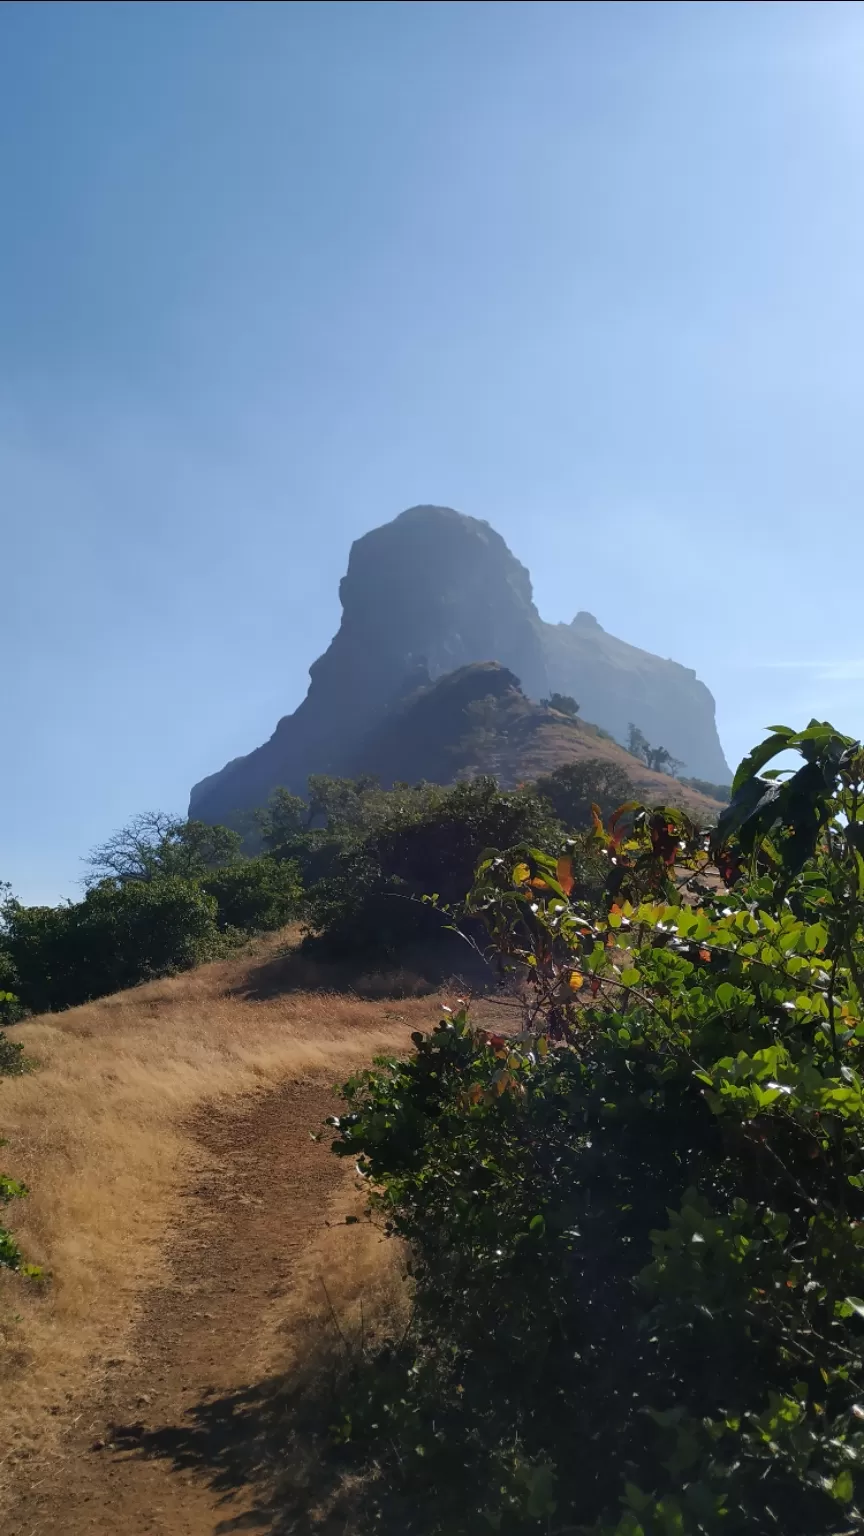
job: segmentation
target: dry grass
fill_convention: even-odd
[[[382,1049],[404,1047],[408,1029],[429,1024],[430,1001],[411,997],[390,1003],[322,992],[268,996],[255,1002],[243,989],[253,964],[247,959],[217,963],[64,1013],[35,1019],[14,1031],[38,1066],[32,1074],[0,1085],[0,1125],[9,1144],[2,1151],[3,1170],[30,1185],[30,1197],[14,1208],[10,1222],[29,1259],[43,1265],[51,1279],[42,1290],[7,1275],[0,1284],[0,1447],[44,1432],[46,1409],[78,1393],[123,1347],[135,1320],[137,1299],[163,1272],[161,1237],[176,1208],[177,1192],[201,1153],[184,1127],[191,1113],[203,1103],[245,1093],[323,1068],[337,1078]],[[278,941],[259,946],[256,965],[276,951]],[[371,1252],[355,1267],[358,1283],[371,1262]]]

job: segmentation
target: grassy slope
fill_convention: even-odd
[[[675,804],[713,821],[721,805],[664,774],[655,773],[595,726],[535,703],[523,694],[513,674],[495,662],[474,664],[446,675],[410,696],[371,733],[358,755],[354,770],[377,773],[383,782],[427,780],[446,784],[468,772],[492,772],[507,788],[525,782],[564,763],[588,757],[615,761],[628,773],[639,796],[653,804]],[[463,749],[462,743],[472,724],[469,708],[479,700],[496,700],[488,739],[481,747]]]
[[[702,817],[714,819],[722,805],[669,776],[651,771],[617,743],[600,734],[596,727],[585,722],[571,720],[546,709],[543,720],[533,720],[522,726],[515,723],[506,734],[500,750],[501,778],[509,784],[535,778],[564,763],[586,758],[600,758],[618,763],[629,776],[639,797],[649,804],[676,804]]]
[[[282,934],[261,942],[253,954],[134,989],[64,1013],[32,1019],[14,1031],[37,1066],[27,1077],[4,1079],[0,1088],[0,1125],[7,1142],[2,1155],[4,1171],[30,1185],[30,1197],[11,1208],[9,1220],[29,1259],[45,1266],[50,1281],[40,1288],[7,1273],[0,1275],[0,1448],[0,1487],[6,1461],[45,1447],[59,1405],[102,1376],[112,1357],[122,1356],[140,1295],[164,1274],[166,1258],[162,1239],[200,1154],[187,1129],[190,1116],[207,1102],[226,1102],[323,1069],[337,1082],[381,1050],[403,1048],[410,1028],[428,1027],[436,1005],[431,997],[381,1001],[385,986],[379,977],[368,988],[378,999],[323,991],[280,992],[273,984],[274,954],[291,937]]]

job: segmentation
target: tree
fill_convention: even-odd
[[[216,871],[201,881],[201,888],[216,900],[218,909],[217,922],[221,931],[235,931],[245,934],[268,932],[283,926],[296,916],[303,890],[298,865],[294,860],[264,856],[243,861]]]
[[[592,805],[596,804],[605,818],[618,807],[634,797],[634,786],[623,767],[609,760],[596,758],[586,758],[561,765],[550,773],[537,779],[534,788],[550,805],[556,816],[567,829],[582,829],[591,825]]]
[[[642,731],[631,721],[628,726],[628,733],[627,750],[634,756],[647,763],[647,754],[650,750],[650,744]]]
[[[446,788],[432,785],[398,786],[380,796],[388,798],[389,814],[371,824],[364,836],[345,844],[329,875],[310,890],[306,909],[310,926],[333,951],[395,955],[407,942],[441,937],[442,915],[421,901],[424,895],[437,894],[444,903],[457,900],[471,879],[478,856],[488,845],[505,846],[514,841],[542,837],[553,840],[562,835],[546,804],[532,789],[501,791],[493,777],[483,776]]]
[[[218,943],[217,902],[193,881],[173,876],[117,882],[105,880],[90,889],[82,901],[53,907],[27,907],[11,898],[1,908],[2,944],[14,965],[21,1002],[35,1012],[67,1008],[163,974],[188,968],[213,954]]]
[[[312,814],[310,808],[302,798],[290,792],[287,788],[280,786],[272,792],[264,809],[255,813],[255,819],[265,846],[272,852],[280,848],[297,834],[309,826]]]
[[[647,759],[647,766],[654,771],[674,776],[683,768],[684,763],[676,758],[663,745],[655,748],[649,748]]]
[[[161,877],[197,878],[212,870],[232,863],[240,856],[241,834],[224,826],[212,826],[197,820],[185,821],[164,812],[152,811],[140,814],[91,852],[86,861],[91,871],[85,878],[86,885],[91,888],[106,880],[121,885],[134,881],[149,881]]]
[[[573,697],[553,691],[547,698],[541,699],[541,704],[558,712],[573,717],[578,715],[580,706]]]
[[[628,751],[645,763],[647,767],[653,771],[674,776],[686,765],[676,758],[663,746],[652,746],[639,728],[631,721],[628,728]]]

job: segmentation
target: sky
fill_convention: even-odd
[[[769,724],[828,718],[846,732],[864,732],[864,627],[861,623],[864,461],[864,7],[857,3],[398,3],[31,3],[0,6],[0,872],[26,902],[78,896],[85,853],[141,809],[185,810],[192,783],[263,741],[305,694],[308,668],[339,626],[338,583],[353,539],[414,503],[443,503],[492,522],[531,571],[540,613],[555,622],[586,608],[621,638],[694,667],[715,695],[721,740],[733,765]]]

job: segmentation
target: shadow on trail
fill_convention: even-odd
[[[139,1424],[114,1428],[110,1444],[116,1455],[169,1462],[173,1472],[198,1475],[218,1494],[226,1513],[213,1526],[213,1536],[228,1536],[235,1532],[256,1532],[266,1536],[359,1536],[372,1525],[366,1499],[368,1482],[353,1459],[334,1443],[330,1427],[339,1414],[339,1392],[346,1375],[344,1362],[323,1374],[319,1365],[291,1378],[274,1377],[227,1394],[202,1397],[180,1423],[144,1430]],[[379,1509],[374,1530],[384,1536],[405,1531],[405,1518],[387,1520]]]
[[[425,996],[451,986],[475,993],[496,989],[496,978],[492,971],[455,936],[447,934],[440,943],[408,946],[400,953],[399,963],[370,969],[368,956],[334,958],[315,946],[289,950],[252,967],[235,993],[250,1001],[260,1001],[297,991],[353,994],[362,999],[371,1001]]]

